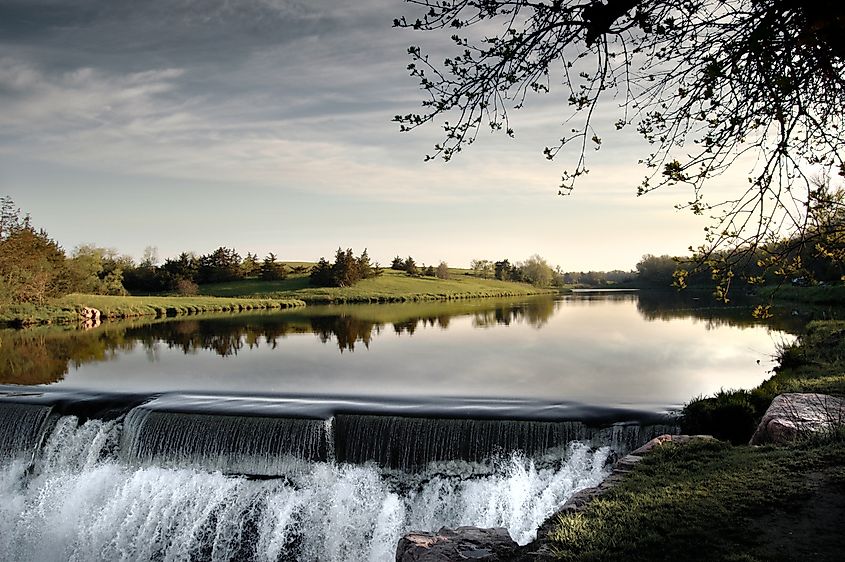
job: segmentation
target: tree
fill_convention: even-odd
[[[154,246],[147,246],[144,250],[143,256],[140,265],[143,267],[156,267],[159,262],[158,252],[158,248]]]
[[[244,278],[252,277],[260,273],[261,267],[259,263],[257,254],[251,254],[249,251],[241,263],[241,273]]]
[[[503,280],[510,280],[511,276],[511,265],[508,259],[506,259],[499,261],[495,262],[494,267],[495,275],[496,279]]]
[[[311,270],[309,280],[310,284],[316,286],[332,286],[333,282],[332,269],[332,265],[323,257],[321,257],[316,265]]]
[[[398,255],[393,258],[391,265],[391,269],[401,271],[405,270],[405,261]]]
[[[671,287],[674,281],[673,274],[677,268],[678,260],[669,255],[655,256],[647,253],[636,265],[639,283],[648,286],[655,286],[665,288]]]
[[[435,272],[436,277],[440,279],[449,279],[450,275],[449,269],[447,263],[443,261],[441,261],[438,266]]]
[[[181,278],[196,281],[198,277],[200,263],[198,258],[193,253],[187,252],[183,252],[175,259],[167,258],[161,268],[167,272],[173,279]]]
[[[546,287],[550,285],[554,274],[553,270],[543,258],[536,253],[520,265],[522,272],[522,276],[525,281],[539,287]]]
[[[342,287],[348,287],[354,285],[360,278],[358,270],[358,265],[351,248],[344,251],[340,247],[337,249],[335,261],[332,267],[333,286]]]
[[[477,259],[471,261],[471,268],[475,275],[485,278],[490,277],[493,273],[493,264],[489,260],[483,259]]]
[[[571,109],[559,142],[543,149],[546,158],[568,158],[558,193],[569,194],[578,178],[588,172],[587,153],[603,146],[602,130],[633,128],[644,138],[644,177],[637,187],[638,196],[667,185],[685,185],[691,194],[682,207],[714,219],[694,257],[728,286],[732,270],[755,264],[758,251],[785,237],[797,247],[810,235],[808,220],[821,200],[813,194],[812,174],[820,168],[845,176],[845,31],[845,3],[838,0],[452,0],[408,0],[425,11],[419,18],[398,18],[393,25],[423,31],[449,31],[456,52],[438,64],[417,46],[409,47],[409,70],[427,94],[421,112],[395,116],[403,132],[440,120],[446,134],[427,157],[448,160],[474,141],[484,127],[514,136],[510,110],[521,108],[533,96],[560,88]],[[748,182],[725,200],[707,201],[703,189],[709,180],[736,165],[747,172]],[[602,120],[615,105],[618,114]]]
[[[352,249],[343,250],[339,247],[336,252],[335,260],[333,264],[321,257],[318,264],[312,268],[310,276],[310,284],[319,286],[350,287],[362,279],[374,276],[376,273],[370,264],[366,249],[358,258],[355,257]],[[379,274],[382,268],[378,268]]]
[[[67,259],[65,264],[68,271],[68,289],[74,292],[113,295],[125,295],[126,291],[123,285],[123,275],[126,268],[132,267],[132,259],[128,256],[120,256],[115,249],[98,247],[92,244],[84,244],[75,248],[71,258]]]
[[[411,256],[407,256],[409,257],[403,262],[403,269],[410,275],[418,275],[419,273],[415,260]]]
[[[357,260],[357,274],[359,279],[367,279],[373,277],[373,267],[370,261],[368,254],[366,247]]]
[[[435,268],[431,265],[430,265],[426,267],[425,266],[423,275],[429,277],[434,277],[436,276],[436,272]]]
[[[264,259],[260,267],[260,277],[264,280],[273,281],[285,279],[288,276],[284,264],[277,261],[275,253],[270,252]]]
[[[44,230],[37,230],[32,226],[28,215],[22,216],[9,197],[5,197],[0,200],[0,300],[13,303],[30,302],[42,305],[46,300],[63,295],[70,291],[73,276],[67,266],[64,252],[57,242],[51,239]]]
[[[198,283],[210,283],[225,282],[240,279],[242,278],[241,261],[240,255],[233,249],[224,247],[220,247],[210,254],[199,257]]]

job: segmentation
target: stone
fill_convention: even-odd
[[[473,527],[460,527],[454,530],[443,528],[436,532],[414,532],[406,534],[399,542],[396,554],[396,562],[457,562],[467,560],[523,562],[551,562],[556,559],[552,548],[548,543],[548,536],[556,526],[557,516],[576,513],[584,509],[596,498],[601,496],[621,482],[643,457],[664,443],[683,445],[696,440],[715,440],[711,435],[672,435],[666,434],[653,439],[642,447],[616,461],[610,475],[597,486],[583,489],[574,494],[558,511],[538,528],[536,541],[520,548],[503,528],[484,529]]]
[[[775,397],[762,419],[750,441],[751,445],[788,443],[815,433],[830,431],[845,424],[845,399],[819,393],[785,393]]]
[[[678,435],[664,434],[654,438],[639,448],[635,450],[629,455],[638,456],[640,457],[650,452],[657,447],[670,442],[676,445],[683,445],[695,440],[715,440],[714,436],[706,435]]]
[[[457,562],[467,560],[490,562],[500,562],[518,559],[520,547],[512,539],[505,528],[482,528],[465,526],[454,529],[442,528],[436,532],[411,532],[401,538],[397,547],[396,562]]]
[[[101,324],[101,313],[98,309],[90,307],[82,307],[79,311],[79,317],[83,328],[88,329],[96,327]]]

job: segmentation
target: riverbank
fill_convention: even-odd
[[[700,441],[681,446],[665,444],[644,457],[617,485],[576,513],[560,516],[548,538],[557,559],[585,561],[630,560],[733,560],[740,561],[809,559],[814,560],[840,560],[845,543],[840,527],[845,514],[845,440],[809,441],[783,447],[734,446],[720,441]]]
[[[758,293],[759,298],[768,301],[778,302],[801,303],[819,305],[832,305],[845,307],[845,285],[821,285],[805,287],[789,286],[769,286],[761,288]]]
[[[115,319],[142,317],[155,317],[175,316],[208,312],[238,312],[242,311],[283,309],[304,306],[304,302],[297,299],[226,298],[201,296],[146,296],[142,297],[71,294],[42,306],[30,305],[0,306],[0,324],[17,327],[50,324],[74,324],[80,321],[84,308],[91,308],[99,310],[102,318]]]
[[[698,442],[681,447],[665,445],[646,457],[614,488],[577,513],[559,516],[549,537],[558,560],[840,560],[845,543],[840,526],[845,517],[845,433],[841,431],[780,447],[753,447],[746,444],[775,396],[788,392],[817,392],[845,397],[845,321],[824,320],[810,322],[795,343],[781,346],[774,375],[752,390],[725,390],[714,396],[695,399],[683,409],[682,432],[710,434],[727,441]],[[803,303],[819,303],[820,288],[796,288],[789,293]]]
[[[816,392],[845,397],[845,321],[824,320],[810,322],[794,344],[782,345],[779,351],[778,362],[774,375],[752,390],[724,390],[714,396],[696,398],[686,405],[683,412],[682,430],[686,433],[705,433],[738,444],[747,443],[760,420],[776,395],[789,392]]]
[[[451,279],[440,279],[428,277],[413,277],[391,270],[376,278],[364,280],[351,287],[311,287],[306,276],[293,276],[281,281],[246,280],[200,286],[200,295],[192,296],[167,295],[163,296],[111,296],[80,294],[71,294],[44,305],[17,305],[0,307],[0,325],[17,327],[50,324],[74,324],[80,321],[83,309],[90,308],[99,310],[103,319],[175,316],[208,312],[232,312],[280,309],[316,304],[385,303],[452,301],[475,299],[521,297],[559,293],[558,289],[538,288],[527,284],[480,278],[467,275],[457,275]]]

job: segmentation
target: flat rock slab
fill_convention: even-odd
[[[823,394],[811,393],[785,393],[775,397],[762,419],[750,441],[751,446],[768,443],[783,444],[816,433],[831,431],[837,427],[845,425],[845,399]]]
[[[436,532],[412,532],[407,534],[399,541],[396,554],[396,562],[455,562],[469,560],[489,562],[513,560],[519,551],[517,543],[513,541],[505,528],[480,528],[467,526],[454,529],[442,528]]]

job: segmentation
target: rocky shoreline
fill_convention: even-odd
[[[548,538],[560,516],[582,511],[593,501],[618,485],[645,456],[664,444],[684,445],[696,440],[715,440],[711,435],[673,435],[667,434],[656,437],[614,463],[611,473],[597,486],[583,489],[575,494],[553,515],[539,527],[536,540],[522,547],[513,541],[505,528],[481,528],[468,526],[455,529],[443,528],[436,532],[414,532],[406,534],[397,545],[395,562],[452,562],[462,560],[474,560],[488,562],[551,562],[555,559]],[[776,397],[766,412],[749,444],[785,444],[811,435],[834,431],[845,425],[845,399],[818,393],[786,393]]]
[[[547,538],[554,526],[558,516],[575,513],[584,509],[594,500],[618,485],[643,457],[665,443],[683,445],[694,440],[713,440],[712,436],[694,435],[674,435],[666,434],[657,437],[615,462],[611,472],[598,486],[583,489],[575,494],[538,529],[537,540],[520,547],[510,536],[506,528],[484,528],[465,526],[452,529],[444,527],[435,532],[411,532],[402,537],[397,546],[395,562],[451,562],[463,560],[473,560],[487,562],[550,562],[555,560]]]

